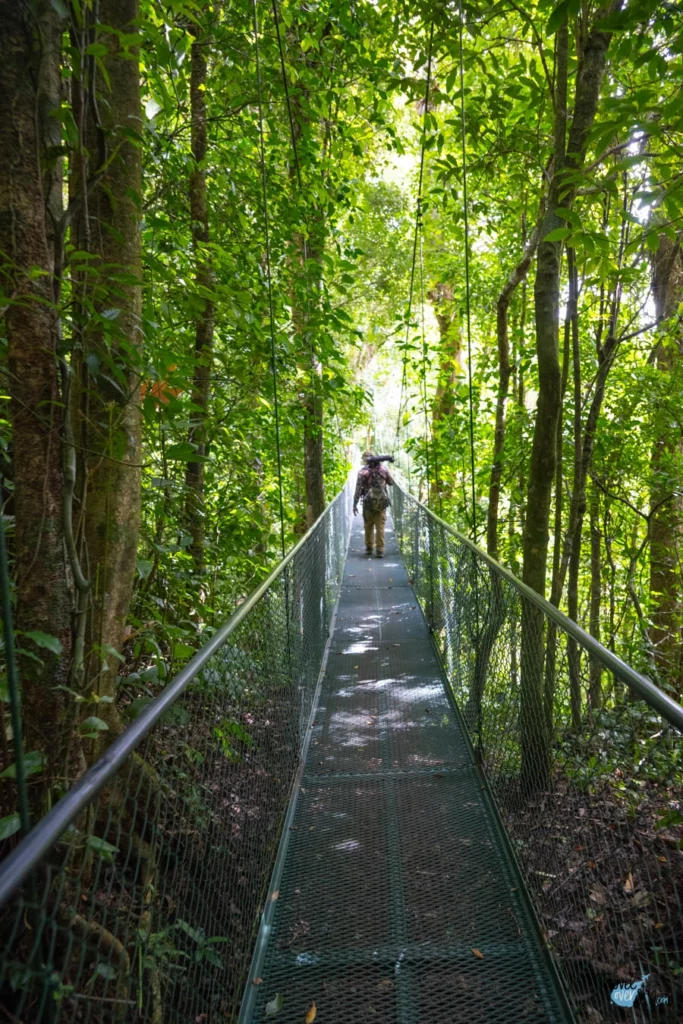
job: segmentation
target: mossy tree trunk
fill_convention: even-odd
[[[50,648],[23,637],[21,643],[34,657],[20,656],[26,750],[41,750],[47,759],[45,779],[64,775],[69,754],[68,701],[59,686],[68,684],[72,644],[72,600],[70,582],[64,556],[62,414],[58,345],[60,325],[53,305],[58,289],[55,277],[55,242],[61,211],[59,160],[55,147],[60,100],[60,61],[63,24],[49,0],[35,0],[31,3],[5,3],[0,14],[0,142],[3,164],[0,174],[0,250],[2,254],[1,288],[5,294],[12,435],[15,528],[14,545],[17,593],[16,628],[23,633],[42,633],[59,641]]]
[[[195,320],[194,371],[192,393],[192,420],[187,437],[195,451],[187,465],[185,482],[187,487],[186,510],[189,532],[192,539],[190,550],[196,573],[202,573],[205,565],[205,552],[204,461],[207,454],[207,424],[213,352],[214,320],[214,305],[211,296],[213,285],[213,273],[208,245],[210,240],[207,195],[206,162],[207,156],[207,116],[206,93],[207,78],[206,39],[196,38],[191,46],[191,85],[190,89],[192,165],[189,188],[192,239],[196,263],[195,278],[196,301],[202,307]]]
[[[683,688],[683,499],[676,493],[683,461],[683,439],[678,412],[665,401],[659,403],[655,411],[656,438],[652,455],[650,579],[651,621],[650,635],[656,664],[663,679],[673,686],[680,699]],[[683,298],[683,262],[681,258],[681,238],[674,241],[663,234],[659,240],[659,248],[652,261],[652,285],[657,319],[661,325],[663,335],[655,354],[656,368],[671,381],[683,371],[683,329],[673,319]]]
[[[75,161],[73,191],[81,199],[75,231],[77,249],[89,252],[89,273],[74,282],[82,321],[74,352],[74,364],[80,376],[76,408],[71,408],[81,455],[80,550],[91,593],[86,630],[84,684],[88,692],[109,697],[113,696],[135,573],[140,516],[141,421],[140,388],[142,369],[140,204],[141,185],[141,116],[139,64],[135,40],[139,30],[139,0],[101,0],[98,13],[98,41],[107,47],[101,63],[86,59],[74,88],[74,107],[81,134],[80,160]],[[102,705],[97,714],[116,728],[117,721],[112,705]]]

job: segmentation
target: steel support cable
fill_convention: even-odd
[[[424,171],[426,139],[426,127],[429,104],[429,96],[431,84],[432,56],[434,29],[434,21],[432,21],[428,40],[427,71],[422,128],[417,202],[416,211],[408,302],[406,321],[406,334],[399,405],[394,446],[398,444],[400,430],[404,391],[407,380],[407,365],[408,357],[407,353],[410,331],[410,321],[412,309],[418,242],[422,224],[422,194]]]
[[[420,289],[421,323],[422,359],[422,392],[425,440],[425,465],[427,485],[427,495],[429,499],[431,484],[429,449],[429,427],[427,393],[427,349],[425,325],[424,280],[423,251],[423,234],[420,230],[419,248],[420,266]]]
[[[474,433],[473,384],[471,328],[470,293],[469,235],[467,176],[466,135],[463,40],[463,9],[462,0],[459,0],[459,70],[461,101],[461,131],[464,223],[465,237],[465,268],[466,314],[469,392],[469,422],[472,522],[472,532],[475,543],[477,539]]]
[[[339,492],[320,517],[284,558],[191,659],[158,694],[113,741],[103,754],[66,792],[34,826],[26,837],[0,863],[0,908],[4,907],[65,831],[93,801],[139,747],[152,728],[162,721],[165,714],[207,666],[212,658],[238,629],[278,580],[290,572],[296,558],[307,544],[312,543],[333,515],[339,503],[346,501],[346,488]]]
[[[263,207],[264,231],[269,318],[270,345],[271,351],[271,366],[273,382],[274,417],[275,421],[279,499],[281,545],[282,557],[286,556],[282,467],[279,409],[277,364],[275,338],[275,323],[273,297],[270,246],[270,233],[267,194],[267,174],[265,158],[261,72],[260,55],[258,39],[259,34],[257,0],[253,0],[253,15],[257,85],[260,163]]]

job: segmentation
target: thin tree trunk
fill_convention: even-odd
[[[517,287],[525,279],[541,235],[543,216],[541,215],[524,249],[522,257],[510,274],[502,289],[497,302],[497,342],[499,369],[499,379],[496,408],[494,448],[489,490],[489,500],[487,518],[487,551],[494,558],[498,559],[498,519],[506,428],[506,417],[507,401],[511,372],[508,324],[508,314],[510,302]]]
[[[23,682],[25,745],[28,750],[41,750],[47,759],[47,776],[64,775],[71,737],[65,725],[66,695],[58,686],[68,684],[72,641],[72,601],[64,557],[62,423],[57,352],[58,324],[52,305],[55,297],[54,224],[46,219],[46,211],[59,215],[59,188],[46,151],[52,142],[60,101],[60,63],[63,23],[48,0],[3,5],[0,30],[0,148],[4,165],[0,171],[0,249],[11,263],[3,272],[2,289],[10,298],[6,314],[13,460],[17,602],[15,627],[24,633],[35,631],[57,638],[62,649],[59,654],[26,638],[21,644],[41,659],[18,658]]]
[[[568,380],[570,356],[570,339],[578,338],[576,282],[574,273],[573,251],[568,248],[569,280],[569,290],[564,330],[560,409],[557,429],[556,446],[554,529],[552,576],[550,602],[559,608],[562,593],[563,579],[561,575],[562,529],[564,503],[563,498],[564,472],[564,403]],[[547,625],[544,676],[544,705],[547,729],[551,732],[553,724],[558,628],[554,622],[549,621]],[[575,394],[576,390],[576,360],[574,364]]]
[[[658,432],[652,455],[652,473],[651,506],[658,506],[652,514],[650,560],[651,627],[650,632],[658,670],[679,695],[683,694],[683,588],[681,567],[683,563],[683,499],[679,496],[666,500],[673,489],[671,481],[679,478],[683,449],[682,431],[672,411],[662,404],[655,412]],[[658,251],[652,257],[652,284],[657,320],[662,326],[673,317],[683,296],[683,263],[681,259],[680,238],[676,243],[661,234]],[[670,379],[683,368],[683,332],[679,324],[668,328],[667,345],[659,344],[656,354],[656,368]]]
[[[590,633],[599,642],[601,638],[601,624],[600,620],[602,592],[602,557],[600,519],[600,491],[594,484],[590,491],[589,509],[591,544],[591,573],[589,627]],[[591,712],[600,709],[602,702],[602,668],[599,660],[591,658],[590,663],[589,688],[589,701]]]
[[[113,695],[135,573],[140,514],[141,409],[140,388],[142,339],[141,322],[141,258],[140,233],[141,151],[130,135],[141,130],[140,81],[137,49],[127,46],[124,52],[119,33],[129,39],[139,31],[139,0],[101,0],[98,15],[100,38],[109,52],[102,58],[108,81],[93,61],[90,72],[74,91],[83,134],[82,155],[74,187],[82,193],[82,210],[77,226],[77,247],[92,252],[91,266],[98,272],[81,283],[86,301],[97,311],[83,326],[80,357],[81,381],[79,426],[83,452],[82,471],[87,491],[83,516],[83,537],[92,592],[87,628],[86,685],[101,695]],[[98,714],[113,725],[117,722],[112,705],[101,704]],[[99,166],[93,166],[93,155],[98,154]]]
[[[541,595],[545,594],[550,503],[554,472],[561,381],[558,342],[561,243],[547,240],[547,235],[564,224],[556,213],[557,207],[571,208],[577,183],[565,173],[578,171],[583,164],[589,135],[595,119],[611,34],[594,29],[587,36],[577,72],[573,118],[565,151],[568,38],[566,23],[557,33],[554,165],[548,201],[538,252],[535,286],[536,339],[539,379],[539,391],[528,485],[526,519],[523,543],[523,580]],[[522,627],[522,650],[523,664],[521,693],[522,783],[527,789],[542,784],[547,776],[550,738],[546,728],[538,724],[545,719],[542,713],[544,634],[542,613],[525,603]],[[620,9],[623,0],[616,0],[606,9],[595,13],[597,24],[608,12]]]
[[[559,303],[561,243],[547,241],[546,236],[562,224],[555,211],[559,203],[560,177],[565,161],[567,105],[568,30],[565,23],[556,35],[554,169],[538,248],[535,290],[536,349],[538,358],[539,392],[527,491],[526,516],[523,538],[523,580],[540,594],[545,595],[545,584],[550,500],[554,469],[557,422],[559,413],[561,380],[557,333]],[[544,617],[538,609],[525,601],[522,610],[522,631],[520,707],[521,754],[521,787],[526,793],[545,784],[549,770],[549,737],[543,707]]]
[[[193,166],[190,176],[189,189],[193,247],[196,261],[195,286],[203,308],[196,320],[192,401],[194,408],[187,438],[196,451],[186,467],[186,485],[187,489],[186,510],[189,532],[192,538],[190,550],[196,572],[201,574],[205,565],[205,550],[204,460],[207,454],[207,423],[213,349],[214,307],[207,294],[213,287],[213,274],[208,250],[209,236],[206,171],[205,163],[207,155],[207,120],[206,97],[207,67],[205,51],[206,41],[194,40],[191,49],[191,81],[190,96],[192,129],[191,138]]]

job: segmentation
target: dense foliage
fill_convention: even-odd
[[[354,443],[394,448],[413,490],[622,656],[681,696],[682,541],[681,187],[683,30],[676,6],[654,2],[465,3],[461,23],[457,4],[325,0],[320,4],[117,0],[34,0],[3,13],[2,145],[9,158],[1,178],[3,506],[10,553],[27,747],[36,805],[44,807],[121,728],[131,699],[151,695],[318,515],[346,478]],[[598,673],[587,694],[575,693],[572,717],[600,707],[611,683]],[[5,836],[18,828],[13,791],[6,789]],[[526,701],[540,700],[539,673],[527,683]],[[3,759],[12,760],[11,735],[3,718]]]

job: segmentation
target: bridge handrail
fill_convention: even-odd
[[[350,485],[348,481],[318,519],[264,580],[245,600],[207,642],[110,745],[104,753],[33,827],[14,850],[0,864],[0,907],[4,906],[69,826],[93,800],[175,702],[229,638],[313,535],[321,529],[337,504],[343,501]]]
[[[608,649],[560,610],[519,579],[470,539],[440,517],[397,482],[396,486],[410,501],[415,503],[423,512],[497,574],[516,589],[518,593],[541,611],[609,670],[672,725],[683,733],[683,707],[647,677],[637,671]]]

